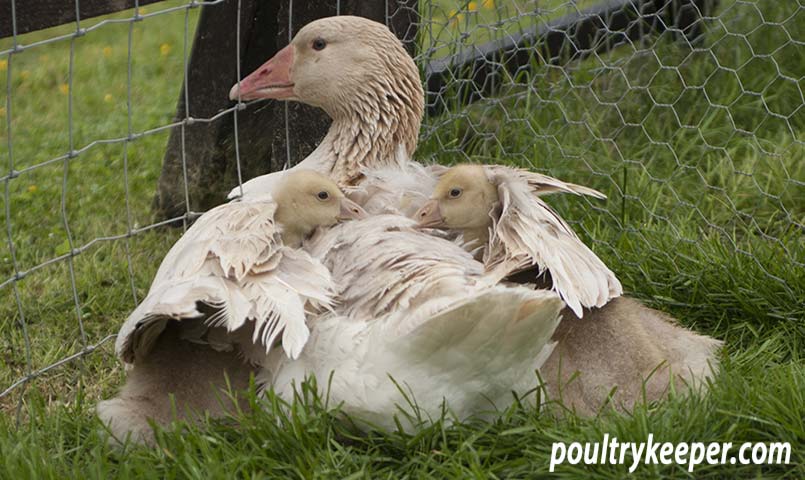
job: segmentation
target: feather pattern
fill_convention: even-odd
[[[389,429],[396,428],[395,415],[407,430],[417,427],[416,416],[425,420],[439,418],[444,405],[460,419],[497,412],[511,403],[513,392],[522,397],[539,383],[535,372],[555,348],[551,337],[559,322],[563,303],[555,292],[497,285],[468,292],[455,292],[450,303],[441,303],[445,298],[435,299],[432,311],[409,322],[410,317],[388,314],[377,318],[360,320],[339,315],[328,314],[317,320],[308,346],[297,360],[280,359],[278,367],[260,380],[271,383],[275,392],[289,400],[294,399],[294,390],[306,377],[315,376],[324,394],[347,414],[371,425]]]
[[[406,158],[393,167],[378,168],[363,171],[363,179],[357,186],[347,189],[349,196],[358,203],[370,214],[395,214],[410,217],[426,203],[438,180],[438,174],[445,168],[438,165],[425,166],[417,162],[410,161]]]
[[[482,285],[494,284],[494,279],[484,275],[483,266],[456,243],[417,231],[415,221],[398,215],[379,215],[363,220],[336,226],[312,240],[307,246],[314,257],[319,258],[332,274],[337,285],[340,313],[349,318],[374,318],[393,312],[410,312],[428,300],[442,296],[452,298],[458,292],[470,292]]]
[[[413,220],[397,215],[379,215],[322,231],[306,244],[308,251],[331,271],[340,301],[331,310],[315,318],[309,343],[298,359],[280,358],[277,365],[263,371],[261,381],[289,400],[293,398],[294,386],[313,374],[322,384],[333,373],[333,381],[327,394],[348,413],[380,426],[394,428],[393,417],[406,402],[398,387],[411,394],[425,415],[437,417],[444,401],[462,418],[509,404],[512,390],[524,393],[538,383],[533,370],[538,369],[553,347],[551,337],[564,304],[555,292],[499,285],[500,277],[491,273],[458,243],[419,230]]]
[[[546,270],[550,272],[554,289],[558,292],[575,314],[581,317],[583,308],[600,307],[622,294],[622,286],[614,274],[577,236],[566,222],[538,196],[546,193],[563,192],[605,198],[602,194],[592,189],[568,183],[542,175],[508,167],[485,167],[491,182],[497,186],[500,200],[500,213],[493,225],[488,248],[484,256],[485,264],[490,268],[512,273],[522,269],[537,266],[540,274]]]
[[[262,345],[262,350],[266,355],[280,337],[284,351],[291,357],[298,356],[310,335],[306,320],[306,304],[317,310],[331,308],[333,288],[330,272],[318,261],[305,252],[282,245],[274,218],[276,204],[269,196],[265,196],[221,205],[202,215],[174,245],[161,264],[148,295],[124,323],[117,340],[117,351],[125,361],[130,362],[148,353],[150,347],[164,328],[167,319],[179,320],[205,317],[204,324],[209,328],[220,327],[231,333],[248,326],[253,333],[250,341],[241,336],[232,336],[232,343],[247,341]],[[207,329],[196,329],[185,334],[188,340],[203,341]],[[250,345],[243,345],[242,351],[257,351]],[[260,363],[260,356],[250,355],[252,362]],[[209,308],[199,309],[202,304]]]

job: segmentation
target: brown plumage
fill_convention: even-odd
[[[636,300],[626,297],[618,297],[602,307],[586,311],[584,318],[578,318],[568,307],[563,310],[562,319],[553,336],[558,345],[540,369],[541,377],[544,382],[548,403],[560,413],[568,408],[583,416],[594,415],[607,408],[629,412],[634,405],[644,401],[651,402],[663,399],[674,389],[680,394],[690,389],[705,390],[708,381],[719,368],[718,353],[723,343],[709,336],[698,334],[681,326],[674,318],[662,312],[646,307]]]

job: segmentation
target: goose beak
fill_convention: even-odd
[[[231,88],[229,95],[230,100],[274,99],[281,100],[291,99],[294,95],[293,84],[290,79],[290,73],[294,57],[293,45],[288,45],[256,70]]]
[[[350,199],[343,197],[340,201],[340,211],[336,218],[340,221],[352,219],[355,220],[359,220],[367,217],[367,214],[364,209]]]
[[[419,210],[416,213],[414,218],[418,221],[419,226],[429,228],[440,227],[444,226],[444,220],[441,213],[438,201],[436,200],[430,200]]]

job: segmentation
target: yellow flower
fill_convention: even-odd
[[[108,46],[107,46],[103,48],[102,51],[103,56],[108,58],[109,57],[112,55],[112,48]]]
[[[0,60],[0,71],[4,71],[7,69],[8,61],[4,59],[2,60]]]
[[[163,43],[160,47],[160,52],[162,56],[166,56],[170,53],[172,49],[171,45],[167,43]]]
[[[112,94],[108,93],[106,93],[104,97],[104,101],[107,103],[108,103],[112,102],[113,98]]]
[[[30,185],[27,187],[27,191],[30,193],[35,193],[38,189],[39,188],[35,185]]]
[[[146,7],[139,7],[139,13],[140,15],[144,15],[148,13],[148,11]]]
[[[65,83],[63,83],[59,85],[59,91],[63,94],[65,95],[69,93],[69,85]]]
[[[495,4],[494,0],[483,0],[482,2],[482,6],[486,9],[493,9],[495,8]]]
[[[30,71],[26,70],[24,70],[20,72],[20,78],[23,80],[27,80],[30,76]]]
[[[452,26],[456,26],[464,17],[463,13],[458,13],[457,14],[455,10],[452,10],[450,16],[448,17],[449,19],[449,24]]]
[[[477,2],[472,1],[470,2],[469,2],[467,7],[469,12],[476,12],[478,7],[478,6]]]

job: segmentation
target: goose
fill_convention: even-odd
[[[502,166],[458,165],[442,173],[429,201],[415,215],[422,226],[444,227],[461,232],[465,241],[482,248],[484,263],[490,268],[502,268],[509,274],[537,266],[537,275],[549,271],[554,288],[577,316],[583,316],[582,308],[600,307],[622,294],[622,286],[612,271],[579,239],[568,224],[538,196],[545,194],[563,192],[602,198],[607,198],[598,191],[518,168]]]
[[[473,275],[462,266],[447,261],[452,256],[473,266],[477,277],[483,270],[482,265],[466,254],[461,247],[411,228],[416,222],[395,214],[401,207],[414,208],[423,197],[393,201],[366,181],[384,173],[396,178],[395,193],[403,180],[416,186],[418,174],[434,179],[428,168],[411,162],[423,111],[424,98],[416,66],[390,31],[382,24],[355,17],[338,17],[315,21],[301,29],[290,45],[233,87],[229,98],[245,100],[264,98],[301,101],[321,108],[333,118],[331,129],[314,152],[294,168],[315,168],[331,176],[371,213],[380,214],[347,229],[330,229],[319,242],[312,242],[311,249],[322,252],[321,260],[331,271],[337,284],[350,286],[339,292],[339,307],[330,315],[315,319],[315,330],[343,333],[340,341],[319,335],[309,341],[300,359],[281,359],[285,367],[265,366],[260,381],[288,394],[288,385],[296,384],[309,374],[321,376],[333,371],[346,391],[378,391],[368,386],[383,380],[386,401],[362,397],[360,411],[375,420],[391,419],[401,398],[387,376],[398,374],[413,391],[431,393],[424,411],[433,415],[439,401],[452,397],[451,391],[467,390],[466,399],[449,404],[468,415],[484,398],[509,397],[514,385],[506,378],[519,378],[523,369],[533,378],[536,358],[554,327],[559,300],[543,292],[527,293],[490,285],[480,294]],[[495,317],[501,303],[517,312],[529,304],[535,312],[527,318],[542,322],[524,346],[519,336],[514,343],[501,342],[496,351],[503,358],[519,358],[522,368],[511,365],[509,376],[489,356],[479,363],[465,362],[463,369],[476,365],[475,377],[458,374],[459,369],[447,369],[445,375],[454,375],[453,382],[442,381],[443,388],[435,388],[431,381],[421,382],[425,369],[409,377],[415,369],[390,368],[403,362],[391,352],[416,343],[414,331],[428,331],[436,325],[498,325],[502,328],[518,318],[514,313]],[[230,193],[230,198],[248,198],[274,188],[281,171],[252,179]],[[441,347],[444,354],[458,358],[472,356],[472,345],[448,342]],[[353,352],[339,358],[348,364],[372,364],[378,370],[348,373],[350,369],[339,361],[338,352]],[[496,390],[473,388],[471,378],[497,378]],[[400,330],[387,337],[377,334],[398,323]],[[373,353],[365,356],[352,348],[355,341]],[[345,398],[345,410],[350,412],[358,397]],[[498,366],[494,373],[480,367],[485,364]],[[545,301],[527,300],[532,294],[552,301]],[[410,351],[407,364],[413,365],[416,359]],[[476,312],[476,317],[465,318],[468,311]]]
[[[384,252],[387,232],[404,231],[418,240],[410,246],[401,245],[412,255],[425,255],[428,251],[417,244],[438,245],[430,254],[435,258],[444,258],[446,249],[465,256],[464,247],[411,227],[399,212],[414,212],[426,202],[441,166],[421,166],[409,160],[415,149],[425,99],[415,65],[396,38],[384,25],[354,17],[336,17],[318,20],[301,29],[290,45],[231,89],[230,96],[242,100],[263,98],[300,101],[321,107],[333,120],[330,131],[316,150],[296,167],[255,178],[232,190],[227,207],[236,211],[277,191],[285,176],[305,167],[331,177],[340,188],[374,213],[398,213],[365,220],[377,234],[372,253]],[[222,327],[199,325],[199,318],[168,322],[160,335],[150,343],[150,352],[141,362],[137,362],[138,341],[134,341],[134,362],[121,395],[99,406],[99,414],[117,436],[128,433],[148,441],[147,418],[164,425],[172,418],[158,400],[172,391],[181,417],[190,418],[192,412],[221,415],[243,399],[220,398],[216,393],[228,385],[238,391],[255,371],[271,387],[284,391],[309,372],[324,374],[328,365],[348,366],[350,351],[324,353],[317,346],[326,345],[326,331],[336,335],[340,329],[319,327],[328,324],[348,328],[353,321],[365,340],[395,325],[391,318],[405,318],[390,307],[407,310],[412,304],[420,319],[388,338],[402,338],[427,329],[429,317],[437,324],[438,317],[471,308],[493,325],[511,325],[512,319],[538,322],[543,333],[551,330],[557,296],[552,292],[525,293],[522,289],[497,284],[473,287],[489,308],[481,310],[470,300],[432,297],[419,304],[415,291],[402,286],[393,294],[395,275],[378,280],[374,298],[379,299],[353,311],[336,302],[337,309],[326,309],[308,323],[311,334],[295,360],[281,349],[255,344],[247,327],[231,332]],[[513,337],[530,341],[528,347],[539,351],[525,363],[529,370],[541,364],[550,350],[557,351],[565,341],[564,355],[578,355],[572,346],[591,339],[565,335],[559,344],[543,343],[543,335]],[[331,263],[338,259],[317,249],[312,258],[332,270],[337,296],[350,293],[342,290],[349,271],[340,271]],[[337,224],[329,235],[316,233],[302,244],[348,246],[345,234]],[[386,205],[382,198],[390,193],[371,184],[379,177],[394,178],[413,186],[411,193],[392,192]],[[386,299],[400,298],[387,305],[390,311],[380,312],[369,329],[369,318],[357,318],[362,308],[379,308]],[[215,237],[225,238],[227,215],[203,228]],[[497,294],[510,300],[504,304],[521,313],[493,315]],[[467,414],[475,408],[456,399],[450,406]],[[461,337],[447,338],[435,336],[443,347],[461,343]],[[466,282],[468,273],[457,270],[447,282]],[[375,344],[389,346],[389,341],[362,340],[361,348],[368,350]],[[382,351],[376,350],[373,356],[361,357],[382,366]],[[427,371],[420,369],[420,374],[402,378],[407,382],[427,378]],[[370,411],[389,412],[389,402]],[[245,350],[252,344],[259,348],[253,357]],[[261,359],[260,366],[254,366],[243,357]],[[495,373],[506,377],[505,361]],[[346,407],[360,399],[344,396]],[[514,344],[511,350],[525,356],[522,348]],[[490,379],[496,375],[492,370],[483,370]],[[484,278],[483,284],[493,283],[493,276]],[[461,386],[460,377],[454,377],[452,384]],[[173,267],[165,267],[168,277]],[[465,261],[475,261],[471,254]],[[543,300],[530,295],[544,295]]]
[[[334,289],[329,271],[301,248],[303,241],[317,229],[329,227],[341,220],[364,217],[363,210],[345,196],[330,178],[311,170],[297,170],[288,174],[270,195],[256,196],[247,201],[220,205],[201,216],[176,243],[163,260],[147,296],[124,322],[116,341],[116,351],[128,368],[127,382],[118,397],[98,404],[98,414],[119,440],[131,432],[135,441],[150,441],[149,419],[165,424],[170,421],[172,410],[168,393],[176,395],[181,417],[190,417],[195,412],[219,413],[232,406],[219,403],[220,393],[210,388],[210,382],[222,388],[228,380],[235,390],[248,387],[249,375],[267,359],[277,340],[287,356],[298,357],[309,335],[305,312],[332,308]]]
[[[431,198],[415,215],[421,226],[445,228],[462,232],[465,239],[472,239],[483,247],[485,264],[502,264],[508,272],[507,260],[512,259],[515,267],[544,264],[567,305],[553,338],[557,345],[540,370],[547,394],[564,407],[583,415],[595,415],[608,403],[619,410],[628,411],[640,400],[657,401],[670,391],[672,385],[679,392],[706,385],[706,381],[718,368],[717,353],[723,342],[685,329],[673,317],[645,306],[636,300],[621,296],[622,288],[612,272],[575,236],[569,226],[537,196],[548,193],[565,192],[604,198],[599,192],[542,175],[504,166],[459,165],[443,172],[433,191]],[[601,298],[584,298],[586,292],[594,292],[595,288],[583,288],[574,297],[565,293],[577,284],[592,281],[599,280]],[[562,275],[575,269],[578,273],[562,284]],[[579,302],[588,310],[583,320]]]

